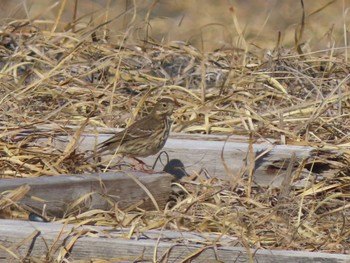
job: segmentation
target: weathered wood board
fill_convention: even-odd
[[[64,225],[56,223],[44,223],[8,220],[0,220],[0,262],[21,262],[25,258],[48,258],[53,262],[61,262],[66,258],[70,262],[74,260],[85,260],[90,263],[92,259],[112,259],[116,262],[225,262],[249,262],[250,256],[253,262],[266,263],[277,262],[275,263],[314,262],[340,263],[350,262],[350,255],[333,254],[314,252],[289,251],[279,250],[256,250],[237,247],[237,239],[224,236],[223,237],[193,233],[151,230],[138,235],[134,234],[129,238],[130,229],[115,229],[103,227]]]
[[[149,195],[137,182],[147,188],[154,198],[158,206],[162,208],[168,200],[171,189],[171,181],[174,177],[165,173],[149,174],[131,172],[117,172],[99,173],[83,175],[61,176],[46,176],[33,178],[3,179],[0,180],[0,193],[4,191],[14,189],[22,185],[29,185],[30,189],[25,198],[19,202],[42,211],[45,204],[45,210],[49,213],[56,216],[61,216],[67,212],[80,211],[84,211],[94,209],[111,209],[111,203],[117,205],[121,208],[140,203],[142,208],[155,210],[156,208]],[[73,203],[83,196],[86,196],[83,201],[72,210],[70,208]]]
[[[243,172],[248,173],[249,161],[248,154],[250,147],[249,143],[242,141],[242,137],[233,137],[209,135],[176,134],[172,133],[163,150],[167,152],[170,159],[177,159],[181,160],[188,174],[197,173],[205,169],[210,176],[228,179],[237,174]],[[298,161],[302,160],[311,156],[313,152],[318,151],[314,148],[305,146],[281,145],[275,145],[273,142],[261,141],[252,145],[253,156],[263,155],[255,162],[254,179],[258,184],[265,186],[269,185],[278,187],[281,183],[286,171],[282,169],[271,172],[270,166],[276,161],[285,161],[287,165],[289,160],[294,153]],[[96,144],[108,139],[112,134],[83,134],[80,140],[79,147],[79,151],[83,151],[93,150]],[[55,147],[63,150],[71,137],[61,136],[55,140]],[[157,156],[151,156],[144,159],[146,163],[152,165]],[[163,168],[159,161],[156,169],[160,172]],[[225,169],[224,162],[230,170],[229,172]],[[223,160],[221,156],[223,152]]]

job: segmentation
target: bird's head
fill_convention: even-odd
[[[174,109],[174,102],[172,99],[168,98],[163,98],[156,103],[151,113],[151,114],[155,114],[153,115],[162,117],[166,116],[170,116],[172,113]]]

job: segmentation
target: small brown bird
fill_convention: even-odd
[[[157,102],[149,115],[135,122],[123,131],[117,133],[109,139],[97,145],[97,155],[102,153],[111,154],[118,153],[132,157],[146,157],[158,153],[163,147],[168,137],[170,131],[171,123],[170,117],[174,109],[174,101],[168,98],[163,98]]]

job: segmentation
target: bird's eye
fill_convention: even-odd
[[[168,106],[166,105],[168,104],[164,103],[162,105],[164,108]]]

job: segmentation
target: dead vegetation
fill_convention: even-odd
[[[321,180],[314,181],[303,188],[294,188],[281,198],[277,189],[266,189],[249,183],[247,179],[241,178],[233,187],[232,183],[198,175],[192,175],[179,185],[185,194],[175,197],[163,211],[145,211],[136,208],[123,210],[114,208],[109,211],[90,211],[73,218],[62,218],[61,222],[130,227],[139,232],[155,228],[178,229],[184,231],[213,232],[239,237],[243,247],[270,248],[349,253],[350,221],[350,178],[348,169],[349,99],[349,67],[346,49],[336,48],[313,52],[302,50],[302,45],[293,50],[277,47],[261,56],[253,51],[247,52],[239,48],[204,52],[182,42],[172,42],[164,46],[148,40],[134,45],[121,41],[112,43],[97,37],[100,27],[82,29],[74,32],[72,24],[63,32],[43,29],[52,26],[34,21],[11,21],[0,28],[0,118],[1,124],[0,145],[0,169],[2,178],[82,173],[92,171],[91,165],[83,160],[83,156],[74,151],[74,145],[62,152],[50,145],[39,146],[35,143],[38,138],[49,138],[59,134],[75,134],[69,126],[110,127],[123,127],[138,114],[143,115],[144,105],[149,106],[161,96],[175,97],[180,105],[174,114],[173,131],[197,133],[250,135],[253,139],[263,137],[276,139],[278,143],[294,144],[339,149],[343,155],[329,164],[339,168],[339,172]],[[1,216],[22,217],[27,212],[13,203],[19,199],[17,194],[2,193],[0,208],[7,211]],[[7,207],[11,206],[22,213],[9,213]]]

